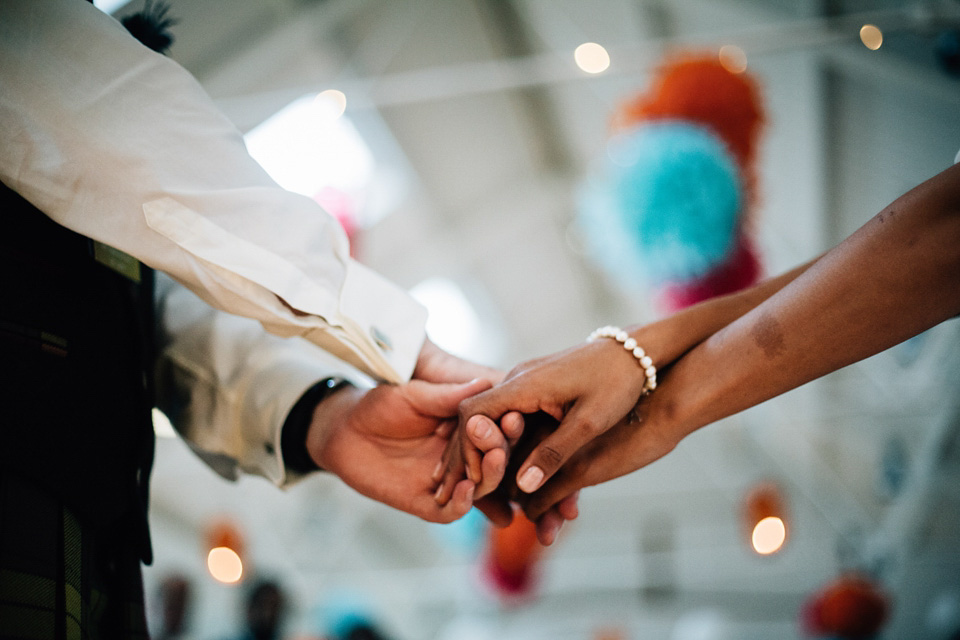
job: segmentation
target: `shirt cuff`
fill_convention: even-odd
[[[339,324],[350,353],[334,353],[377,379],[397,384],[407,382],[411,377],[426,336],[425,326],[427,317],[426,309],[401,288],[367,267],[351,259],[346,264],[345,278],[340,293]],[[304,337],[321,345],[328,341],[318,335],[323,329],[317,328],[308,332]]]

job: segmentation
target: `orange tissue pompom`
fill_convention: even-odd
[[[760,91],[752,77],[745,73],[733,73],[724,68],[716,54],[688,54],[675,55],[655,72],[649,91],[636,97],[622,105],[614,116],[613,125],[617,130],[651,120],[674,119],[708,127],[725,142],[743,170],[749,170],[753,161],[757,141],[765,119]]]

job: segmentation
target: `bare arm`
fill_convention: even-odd
[[[657,391],[639,405],[640,423],[622,422],[579,452],[575,460],[544,487],[527,506],[532,515],[576,489],[608,480],[639,468],[669,452],[681,439],[702,426],[738,412],[896,344],[960,313],[960,165],[949,168],[895,201],[785,287],[692,350],[674,365]],[[548,478],[557,467],[545,469]]]
[[[637,403],[645,378],[637,363],[620,353],[622,349],[610,340],[576,346],[565,351],[521,364],[510,373],[502,385],[462,402],[460,409],[460,427],[449,443],[445,479],[438,498],[441,503],[448,499],[466,464],[468,477],[475,479],[480,476],[480,454],[502,445],[501,430],[512,442],[519,434],[515,412],[531,414],[541,410],[562,422],[518,469],[521,476],[533,465],[544,470],[551,462],[554,468],[560,467],[567,457],[558,457],[552,452],[564,452],[571,456],[578,448],[615,424]],[[627,327],[628,331],[660,367],[665,367],[712,334],[755,307],[808,269],[812,261],[741,292],[709,300],[650,324]],[[489,479],[484,475],[477,489],[477,496],[484,496],[501,481],[499,477]],[[500,420],[500,430],[496,429],[495,420]]]

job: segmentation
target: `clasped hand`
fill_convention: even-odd
[[[676,442],[659,430],[642,423],[646,403],[640,401],[646,379],[642,368],[613,340],[589,342],[515,367],[499,385],[463,400],[459,408],[459,423],[445,451],[445,466],[433,478],[440,483],[436,496],[439,505],[447,504],[463,476],[477,484],[474,494],[477,504],[496,525],[509,523],[515,503],[537,524],[538,536],[543,544],[551,544],[563,522],[577,517],[578,489],[625,474],[668,453]],[[510,456],[502,473],[488,474],[487,456],[500,449]]]

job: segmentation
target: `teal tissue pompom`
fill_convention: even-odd
[[[661,121],[642,125],[621,134],[610,140],[602,167],[583,189],[579,221],[590,250],[599,263],[613,274],[627,278],[643,278],[656,284],[683,282],[700,277],[722,262],[734,248],[743,196],[740,178],[735,162],[723,142],[703,128],[680,122]]]

